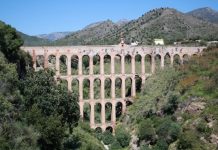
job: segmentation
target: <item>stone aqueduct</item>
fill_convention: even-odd
[[[131,97],[136,96],[136,82],[135,77],[137,76],[141,78],[142,84],[144,84],[147,77],[154,73],[157,66],[156,61],[156,57],[160,58],[160,68],[164,68],[166,55],[170,58],[170,64],[172,65],[174,61],[175,56],[179,57],[181,65],[186,57],[190,57],[193,55],[199,55],[205,47],[175,47],[171,46],[167,47],[155,46],[157,47],[141,46],[131,46],[123,44],[118,45],[104,46],[90,46],[48,47],[22,47],[22,49],[29,53],[32,56],[34,69],[38,70],[37,69],[37,61],[38,56],[44,56],[44,63],[43,67],[48,69],[49,65],[49,56],[55,56],[55,63],[54,67],[56,71],[55,77],[67,81],[68,85],[68,90],[71,91],[72,87],[71,83],[75,78],[78,82],[79,86],[79,98],[80,114],[83,119],[84,112],[83,108],[86,103],[90,104],[91,109],[90,114],[90,127],[95,129],[100,127],[103,131],[109,128],[114,129],[116,121],[116,107],[117,103],[122,104],[122,113],[124,113],[126,108],[126,104],[128,99],[125,94],[125,82],[127,78],[131,78]],[[63,76],[60,72],[60,59],[62,55],[66,56],[67,73]],[[94,90],[93,83],[95,79],[100,79],[100,98],[96,99],[94,97]],[[71,58],[76,57],[78,61],[78,70],[77,75],[71,75]],[[89,80],[89,99],[84,99],[83,94],[83,82],[86,78]],[[106,103],[110,103],[112,107],[111,116],[111,121],[106,123],[105,114],[105,107]],[[95,123],[95,105],[100,103],[101,107],[101,123]],[[121,95],[118,99],[115,94],[115,81],[118,77],[122,81],[121,88]],[[110,78],[111,84],[111,98],[105,98],[105,80]],[[84,56],[89,56],[89,74],[83,74],[83,65],[82,61]],[[97,55],[99,59],[100,70],[96,75],[93,71],[93,57]],[[108,74],[105,73],[104,62],[106,56],[110,55],[110,73]],[[131,73],[127,73],[125,70],[125,57],[128,56],[131,58]],[[115,60],[118,55],[120,59],[121,68],[120,73],[115,73]],[[140,71],[136,70],[135,64],[135,60],[137,55],[141,56]],[[150,57],[151,68],[145,68],[145,57]],[[150,70],[150,72],[146,72],[146,70]]]

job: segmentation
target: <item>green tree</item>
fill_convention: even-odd
[[[122,126],[118,126],[116,129],[115,136],[116,140],[119,142],[120,146],[125,147],[127,147],[129,144],[131,137],[130,133]]]
[[[24,96],[24,101],[25,111],[24,116],[26,117],[28,124],[35,126],[37,130],[41,133],[40,139],[39,141],[41,149],[60,149],[61,145],[62,145],[62,141],[66,135],[67,128],[68,126],[69,132],[72,132],[72,128],[76,126],[79,119],[79,107],[77,101],[77,96],[73,93],[69,93],[61,86],[57,85],[53,77],[54,73],[50,70],[44,71],[42,70],[37,72],[29,72],[24,80],[22,80],[20,88],[21,92]]]
[[[104,144],[108,145],[113,143],[114,139],[114,138],[111,132],[109,131],[105,131],[103,134],[103,139],[102,139],[104,143]]]
[[[143,120],[139,123],[138,128],[138,136],[140,140],[150,141],[154,141],[155,140],[155,136],[156,136],[155,130],[153,126],[152,121],[149,119],[145,119],[147,120]]]
[[[180,129],[181,130],[179,125],[171,120],[169,119],[165,119],[157,128],[157,133],[159,138],[162,139],[163,139],[169,144],[177,140],[178,137],[180,133]]]

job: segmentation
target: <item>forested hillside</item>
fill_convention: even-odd
[[[218,48],[209,48],[199,57],[193,57],[185,64],[181,66],[176,66],[175,68],[169,67],[159,71],[148,79],[142,91],[135,99],[134,103],[129,107],[127,112],[120,121],[120,126],[125,127],[131,134],[133,138],[133,144],[129,147],[140,147],[140,150],[159,149],[157,150],[192,149],[217,149],[218,139],[217,141],[218,133],[218,80],[217,76],[218,72],[218,63],[217,59],[218,55]]]

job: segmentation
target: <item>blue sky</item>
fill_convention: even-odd
[[[0,20],[1,20],[11,25],[20,31],[30,35],[34,35],[38,34],[54,32],[59,31],[75,31],[82,28],[87,25],[94,22],[110,19],[113,21],[117,21],[121,19],[135,19],[139,17],[146,12],[154,8],[167,7],[175,8],[183,12],[187,12],[194,9],[204,7],[210,7],[218,11],[218,0],[0,0]]]

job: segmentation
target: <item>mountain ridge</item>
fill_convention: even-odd
[[[86,26],[82,29],[71,33],[63,37],[48,43],[42,44],[45,45],[92,45],[96,44],[101,45],[114,44],[118,44],[120,41],[120,36],[123,35],[127,44],[138,40],[141,44],[152,44],[154,38],[163,38],[166,44],[171,44],[176,41],[180,41],[188,39],[195,40],[204,40],[208,41],[213,40],[218,40],[218,24],[214,23],[210,18],[208,20],[195,16],[193,12],[200,11],[198,10],[205,11],[210,10],[208,11],[217,12],[209,8],[201,8],[185,13],[179,11],[173,8],[159,8],[153,9],[145,13],[140,17],[136,19],[128,21],[120,22],[114,22],[109,19],[108,20],[92,23]],[[217,13],[214,14],[218,17]]]
[[[191,15],[195,17],[209,22],[218,24],[218,11],[215,10],[209,7],[204,7],[202,8],[196,9],[187,13],[189,15]]]

